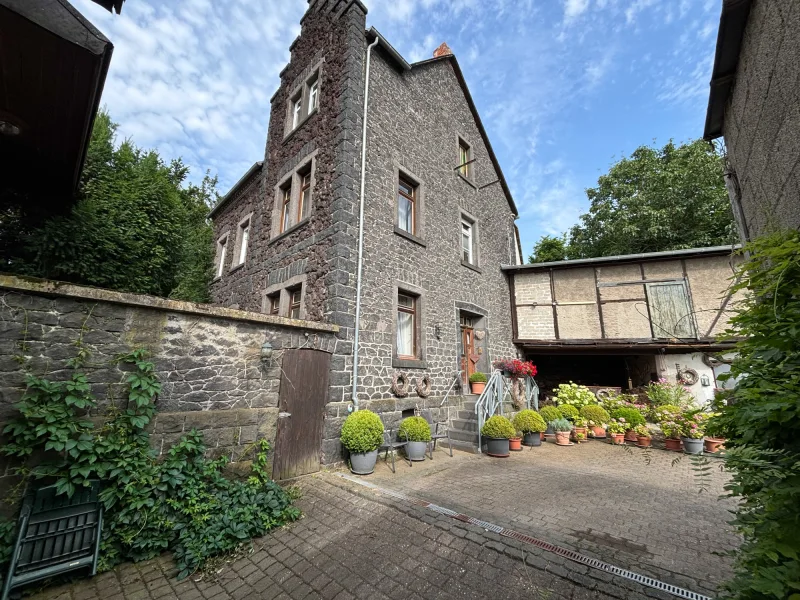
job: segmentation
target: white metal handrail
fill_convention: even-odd
[[[503,402],[506,396],[511,394],[512,379],[503,376],[502,370],[494,370],[488,380],[483,392],[476,402],[475,408],[478,424],[478,453],[482,452],[482,440],[481,429],[486,420],[497,413],[503,415]],[[524,379],[525,399],[525,407],[530,409],[533,402],[534,409],[538,410],[539,389],[533,377],[526,375]]]

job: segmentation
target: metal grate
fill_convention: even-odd
[[[663,591],[687,600],[712,600],[710,597],[633,572],[549,543],[515,531],[430,503],[409,497],[401,493],[390,490],[345,474],[336,474],[350,481],[411,504],[424,507],[438,513],[463,522],[469,523],[504,536],[535,546],[543,550],[557,554],[569,560],[621,577],[634,581],[642,585]]]

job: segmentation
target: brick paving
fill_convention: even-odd
[[[423,499],[654,578],[711,596],[719,584],[731,574],[731,559],[714,554],[736,549],[740,541],[728,523],[736,503],[722,496],[727,475],[719,470],[720,459],[708,458],[713,467],[702,492],[688,456],[652,449],[648,465],[645,452],[637,448],[620,448],[597,440],[563,448],[551,443],[513,454],[505,460],[456,452],[452,459],[443,451],[434,452],[434,460],[416,464],[398,463],[396,475],[381,463],[369,482]],[[671,465],[677,456],[684,456],[678,465]]]

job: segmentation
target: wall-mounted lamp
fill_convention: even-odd
[[[704,374],[705,375],[702,375],[700,379],[701,383],[702,386],[707,387],[711,385],[711,384],[709,376]]]
[[[260,352],[260,357],[262,362],[266,362],[270,360],[273,355],[273,347],[270,342],[265,342],[262,346]]]

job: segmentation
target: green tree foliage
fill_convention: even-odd
[[[730,334],[741,338],[737,345],[738,354],[732,365],[731,376],[738,379],[731,399],[717,408],[721,414],[709,423],[709,427],[726,437],[726,467],[733,473],[728,489],[740,499],[734,523],[745,542],[735,554],[737,575],[727,586],[728,597],[738,600],[773,599],[800,600],[800,436],[800,231],[790,231],[758,239],[748,246],[749,258],[742,266],[736,289],[746,291],[746,298],[731,321]]]
[[[566,260],[568,256],[567,250],[568,243],[565,235],[558,237],[544,235],[534,246],[533,252],[529,258],[529,263],[537,263],[552,262]]]
[[[570,231],[563,255],[557,239],[546,235],[535,246],[530,262],[541,262],[554,256],[573,259],[684,249],[728,244],[735,240],[735,228],[723,177],[723,158],[705,142],[699,140],[678,146],[671,141],[662,148],[642,146],[613,165],[607,174],[600,177],[596,187],[586,189],[591,208]]]
[[[188,168],[178,159],[165,163],[155,150],[141,150],[127,139],[115,148],[116,126],[107,112],[101,111],[97,116],[82,177],[79,199],[69,214],[38,219],[25,212],[9,213],[0,222],[0,239],[8,260],[4,270],[21,274],[54,279],[130,292],[201,302],[209,301],[208,286],[212,276],[212,231],[206,215],[217,199],[216,179],[207,174],[199,186],[187,184]]]

